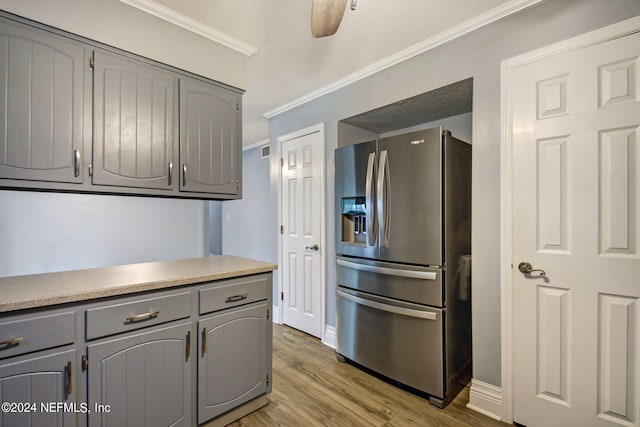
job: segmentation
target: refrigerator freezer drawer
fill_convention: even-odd
[[[409,266],[362,259],[339,257],[337,261],[337,284],[345,287],[389,298],[439,307],[444,306],[443,279],[444,272],[439,269],[434,269],[425,267]]]
[[[445,320],[445,311],[441,309],[427,308],[415,304],[396,302],[390,299],[344,289],[339,287],[337,291],[337,352],[343,356],[382,375],[441,399],[444,397],[443,329]]]

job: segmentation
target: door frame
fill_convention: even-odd
[[[512,137],[510,131],[513,121],[510,100],[513,91],[511,79],[513,71],[518,67],[562,53],[599,44],[640,31],[640,16],[607,26],[502,61],[501,66],[501,145],[500,149],[501,163],[500,173],[501,185],[500,191],[501,209],[501,257],[500,262],[501,282],[501,353],[502,403],[502,421],[512,424],[514,416],[514,338],[513,322],[514,318],[513,303],[513,271],[512,264],[513,232],[512,200],[513,182],[513,166]]]
[[[318,132],[321,140],[320,196],[320,203],[321,207],[320,218],[320,247],[323,249],[320,251],[321,289],[321,341],[325,342],[326,332],[326,249],[326,144],[325,123],[323,122],[280,136],[276,137],[277,155],[276,161],[277,167],[277,200],[278,229],[283,224],[282,199],[282,144],[287,141],[311,134]],[[283,234],[278,230],[278,283],[277,302],[278,314],[273,318],[283,325],[283,313],[282,300],[280,296],[283,291],[282,258]]]

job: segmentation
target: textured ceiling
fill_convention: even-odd
[[[377,133],[383,133],[402,129],[456,115],[471,112],[472,108],[473,78],[469,78],[404,100],[403,100],[342,120],[342,122]]]

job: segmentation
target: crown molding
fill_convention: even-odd
[[[239,52],[249,57],[257,53],[258,49],[255,47],[213,28],[151,0],[120,0],[121,2],[150,14],[175,25]]]
[[[247,151],[256,148],[261,147],[265,145],[270,143],[270,142],[269,138],[267,138],[256,142],[242,147],[242,151]]]
[[[411,46],[346,76],[330,84],[277,107],[264,113],[263,117],[269,119],[299,106],[370,76],[414,57],[489,24],[541,2],[542,0],[510,0],[501,5],[436,35]]]

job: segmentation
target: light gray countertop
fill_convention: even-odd
[[[128,294],[229,278],[273,271],[278,267],[273,264],[227,255],[205,257],[124,265],[100,268],[28,275],[0,278],[0,312],[9,312],[19,310]]]

